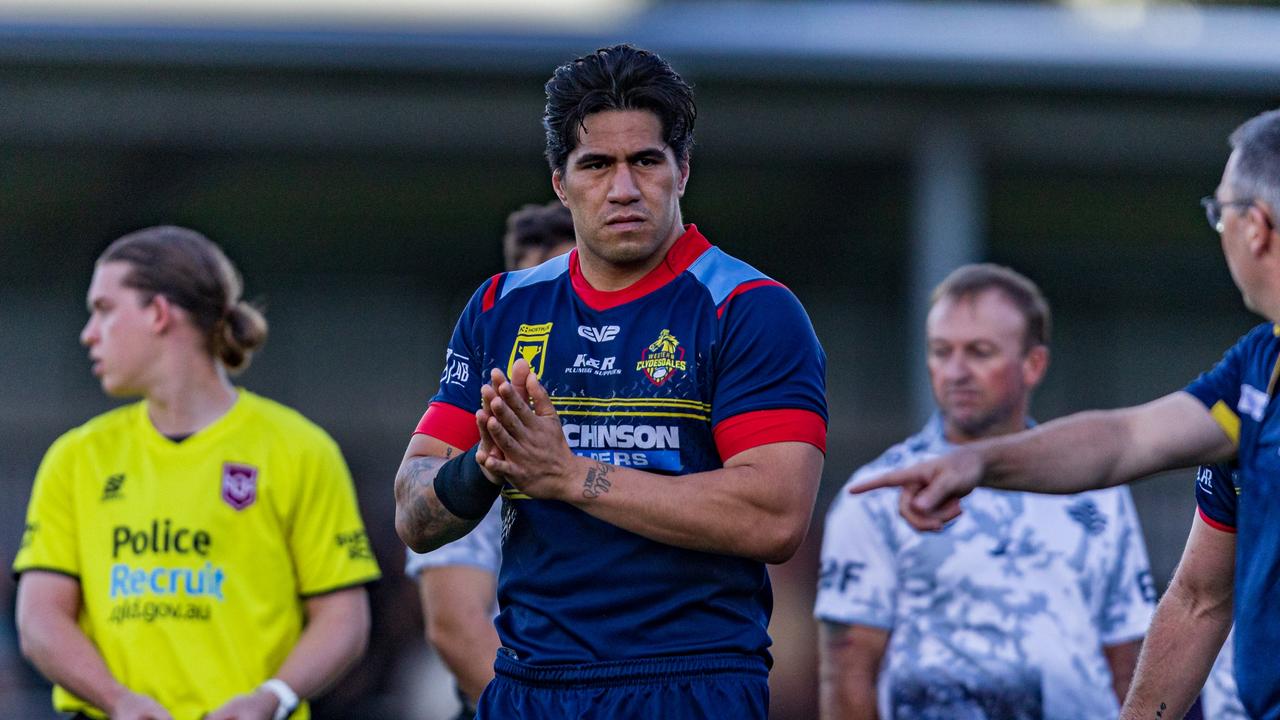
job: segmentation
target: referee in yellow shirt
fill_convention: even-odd
[[[88,293],[89,319],[80,336],[105,393],[114,397],[141,397],[142,401],[105,413],[63,435],[49,449],[37,474],[14,571],[19,574],[17,620],[23,653],[54,683],[54,708],[82,717],[121,720],[274,720],[309,717],[306,701],[342,675],[368,644],[369,610],[365,585],[379,576],[360,517],[349,472],[334,440],[297,412],[232,385],[227,372],[243,369],[266,337],[266,321],[259,312],[241,300],[240,276],[221,250],[198,232],[176,227],[155,227],[119,238],[99,257]]]

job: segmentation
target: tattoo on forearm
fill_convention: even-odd
[[[593,499],[609,492],[612,483],[607,477],[614,467],[605,463],[597,461],[596,466],[588,470],[583,486],[582,494],[585,499]]]
[[[1164,718],[1164,712],[1167,707],[1166,703],[1161,702],[1155,716],[1156,720],[1160,720]]]
[[[471,522],[455,516],[446,509],[435,496],[433,484],[436,471],[452,455],[453,449],[448,447],[445,457],[419,457],[409,461],[402,468],[396,479],[395,494],[398,512],[402,513],[412,527],[420,531],[438,531],[445,528],[450,533],[465,529]]]

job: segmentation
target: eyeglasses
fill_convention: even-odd
[[[1255,203],[1255,199],[1246,199],[1221,201],[1212,195],[1201,198],[1200,203],[1204,209],[1210,226],[1220,234],[1224,231],[1222,216],[1224,208],[1232,206],[1243,207],[1249,207]]]

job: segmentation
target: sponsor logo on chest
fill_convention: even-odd
[[[642,372],[653,385],[661,387],[677,373],[686,370],[685,350],[678,339],[667,329],[663,329],[656,340],[643,350],[635,369]]]
[[[594,343],[601,343],[608,342],[616,338],[620,332],[620,326],[614,325],[607,325],[599,327],[580,325],[577,330],[578,335]]]
[[[586,354],[578,354],[572,366],[564,370],[565,374],[591,374],[597,376],[609,376],[621,374],[621,369],[616,367],[616,356],[610,356],[602,358],[591,357]]]
[[[539,378],[544,377],[545,363],[550,334],[554,323],[549,322],[538,324],[520,324],[513,345],[506,372],[509,377],[517,359],[523,358]]]
[[[567,423],[561,427],[567,443],[575,454],[611,464],[677,472],[681,468],[680,453],[680,432],[677,426],[618,424],[599,425]]]

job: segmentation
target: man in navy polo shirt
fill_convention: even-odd
[[[438,391],[413,436],[396,482],[397,531],[414,551],[426,551],[468,532],[502,492],[503,519],[496,676],[479,699],[478,718],[765,718],[768,705],[768,623],[772,600],[765,564],[789,559],[806,534],[826,450],[825,358],[803,308],[787,288],[713,246],[696,226],[684,224],[679,205],[687,183],[695,111],[692,90],[661,57],[629,46],[614,46],[561,65],[546,86],[547,153],[553,189],[573,215],[577,249],[529,270],[498,274],[481,285],[455,325]]]
[[[1272,404],[1280,371],[1280,243],[1280,111],[1270,111],[1245,122],[1230,136],[1231,152],[1215,194],[1202,201],[1211,224],[1220,235],[1226,262],[1247,307],[1270,320],[1246,334],[1217,365],[1182,390],[1138,407],[1076,414],[1022,433],[968,445],[947,456],[885,475],[852,489],[856,492],[882,486],[902,486],[901,513],[919,529],[938,529],[959,513],[958,499],[979,486],[1066,494],[1115,485],[1165,469],[1235,460],[1240,468],[1233,555],[1228,519],[1215,504],[1202,496],[1178,577],[1158,606],[1121,718],[1181,718],[1194,700],[1235,617],[1235,672],[1242,701],[1254,720],[1280,719],[1280,624],[1274,616],[1280,601],[1280,493],[1273,485],[1280,476],[1280,403]]]

